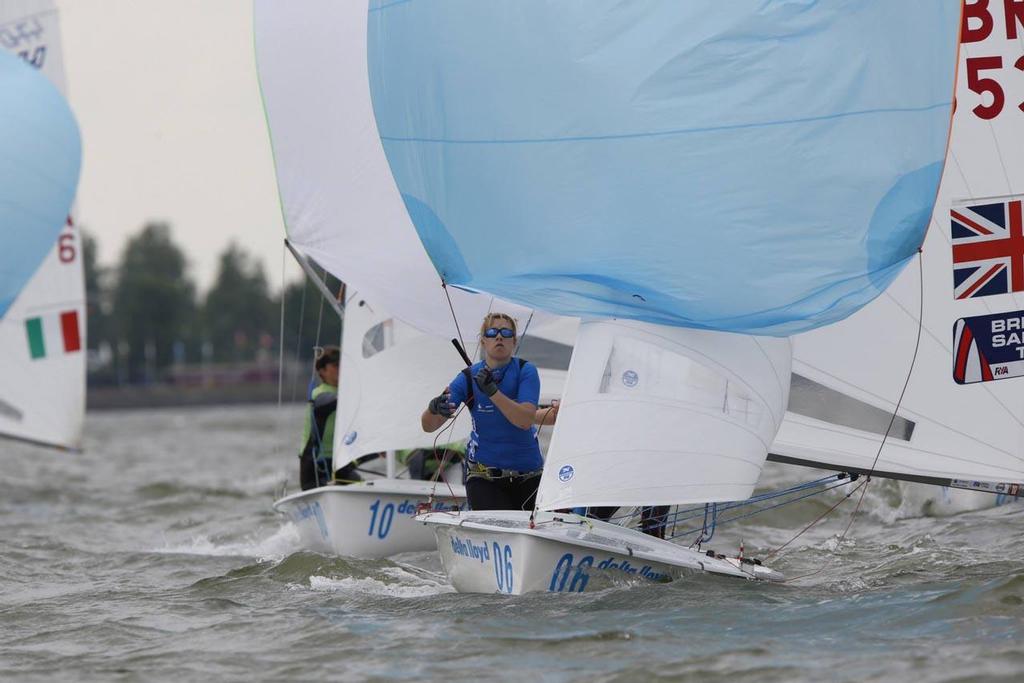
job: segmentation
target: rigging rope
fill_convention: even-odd
[[[428,497],[427,506],[432,507],[435,499],[437,487],[439,481],[445,484],[453,498],[457,497],[451,484],[444,473],[450,458],[446,440],[446,445],[439,458],[437,445],[442,434],[453,430],[457,419],[465,407],[464,403],[446,422],[434,437],[432,450],[435,458],[438,462],[438,471],[433,479],[433,486]],[[456,331],[457,337],[463,349],[466,349],[464,337],[455,312],[453,303],[446,283],[442,278],[441,285],[446,297]]]
[[[677,509],[674,513],[665,516],[661,523],[648,527],[655,529],[678,525],[682,521],[703,517],[701,526],[673,532],[667,536],[667,541],[700,532],[701,536],[689,546],[693,547],[707,542],[711,539],[718,524],[724,524],[746,518],[802,500],[848,484],[858,477],[842,473],[831,475],[782,489],[766,492],[741,501],[734,501],[722,503],[711,503],[698,507]],[[745,513],[723,518],[718,517],[721,513],[800,493],[809,492],[772,505],[762,506]],[[638,508],[633,508],[630,512],[619,515],[613,515],[604,520],[626,526],[636,517]],[[708,519],[711,520],[709,533]]]
[[[829,508],[817,518],[807,525],[787,542],[770,552],[764,557],[768,558],[773,556],[787,546],[829,514],[859,490],[863,492],[870,480],[866,479],[836,503]],[[837,548],[839,543],[843,539],[837,542]],[[848,523],[847,531],[850,525]]]
[[[464,338],[460,327],[457,318],[449,291],[448,291],[446,282],[442,279],[442,288],[445,294],[456,330],[457,335],[461,345],[464,349],[466,348]]]
[[[296,339],[295,358],[297,368],[301,366],[301,355],[302,333],[304,324],[307,284],[304,276],[302,284],[299,317],[299,327]],[[296,377],[292,378],[292,388],[291,403],[296,402],[296,396],[297,386]],[[284,342],[282,337],[282,347]]]
[[[824,518],[859,490],[861,494],[846,526],[836,542],[836,549],[838,550],[851,528],[860,510],[869,484],[894,423],[910,382],[919,352],[923,323],[923,306],[924,294],[923,271],[923,248],[918,248],[919,293],[918,326],[913,354],[903,386],[891,416],[889,424],[880,443],[875,456],[863,482],[834,505],[787,542],[769,552],[766,557],[771,557]],[[787,583],[819,574],[831,564],[835,557],[833,554],[821,567],[814,571],[790,578]]]

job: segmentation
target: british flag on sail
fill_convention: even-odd
[[[1024,291],[1024,223],[1021,199],[1011,197],[990,203],[956,206],[951,209],[951,231],[953,256],[954,298],[961,299],[989,296]]]

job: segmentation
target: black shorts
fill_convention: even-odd
[[[540,471],[529,477],[508,477],[497,479],[491,479],[475,476],[469,477],[466,482],[467,499],[471,510],[532,510],[540,480]]]

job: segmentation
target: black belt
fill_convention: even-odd
[[[480,477],[488,479],[525,479],[541,475],[543,470],[537,470],[525,472],[515,470],[484,466],[478,463],[474,463],[469,466],[468,470],[467,477]]]

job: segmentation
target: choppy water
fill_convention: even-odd
[[[296,529],[269,509],[275,489],[286,474],[294,481],[297,460],[280,454],[295,445],[298,413],[270,407],[91,414],[88,419],[86,454],[64,455],[13,444],[0,445],[0,678],[7,680],[518,680],[863,681],[1019,680],[1024,661],[1024,503],[941,519],[908,517],[898,486],[874,481],[848,540],[837,549],[836,541],[853,507],[851,501],[779,554],[772,564],[792,576],[825,569],[794,584],[765,585],[701,577],[664,585],[614,586],[592,594],[538,594],[519,597],[458,595],[446,585],[435,555],[424,553],[377,561],[344,560],[299,551]],[[839,498],[806,501],[720,530],[713,547],[733,552],[742,536],[749,555],[780,545]],[[769,485],[813,477],[810,472],[774,467],[767,475]]]

